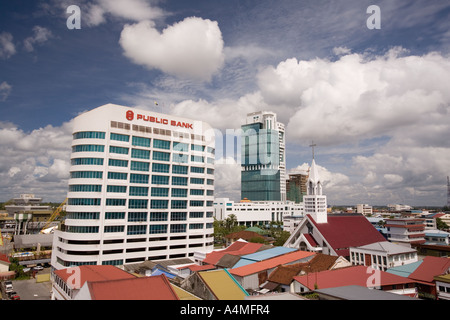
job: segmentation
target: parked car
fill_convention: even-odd
[[[37,266],[33,268],[33,271],[40,271],[44,269],[42,266]]]
[[[10,299],[13,300],[20,300],[20,296],[15,292],[14,291],[12,295],[11,293]]]
[[[11,281],[5,281],[5,291],[6,293],[10,293],[13,292],[13,286]]]

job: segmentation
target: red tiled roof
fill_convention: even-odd
[[[354,215],[328,215],[327,219],[327,223],[316,223],[310,215],[307,215],[310,222],[311,221],[337,254],[341,256],[349,256],[349,247],[356,247],[386,240],[381,234],[363,215],[356,214]]]
[[[435,257],[431,256],[426,256],[423,261],[415,271],[408,276],[408,278],[425,282],[431,283],[434,281],[434,277],[441,275],[445,273],[449,270],[450,266],[450,258]]]
[[[10,263],[10,261],[7,255],[0,253],[0,261],[3,261],[7,263]]]
[[[88,282],[88,285],[92,300],[179,300],[179,299],[170,284],[165,275],[146,277],[106,281]]]
[[[307,241],[308,241],[311,246],[316,247],[319,245],[317,243],[311,234],[305,233],[303,235]]]
[[[203,263],[215,265],[225,254],[240,255],[244,255],[253,253],[260,249],[264,245],[260,243],[249,243],[240,241],[236,241],[224,250],[216,251],[207,254],[205,260],[204,258]]]
[[[318,288],[322,289],[345,286],[354,285],[362,286],[366,287],[394,285],[398,284],[415,283],[415,281],[407,278],[381,271],[375,270],[369,267],[361,266],[353,266],[351,267],[343,268],[312,273],[300,276],[295,276],[294,280],[298,282],[312,290],[314,289],[316,283]],[[379,272],[379,284],[375,284],[373,280],[377,278],[374,272]]]
[[[66,284],[73,289],[80,289],[86,281],[92,282],[96,281],[113,280],[129,279],[136,278],[135,276],[114,266],[110,265],[83,265],[78,267],[74,267],[57,270],[54,273],[66,283]]]
[[[310,256],[315,255],[315,253],[311,252],[302,251],[298,250],[281,255],[276,257],[253,263],[232,269],[228,270],[231,274],[239,276],[245,276],[249,275],[265,270],[274,268],[280,265],[291,263]]]
[[[193,264],[186,267],[193,272],[207,270],[215,269],[216,267],[213,265],[208,265],[210,264],[205,265],[201,265]]]

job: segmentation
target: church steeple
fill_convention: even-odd
[[[314,220],[318,223],[327,223],[327,202],[326,197],[322,193],[322,181],[319,174],[314,158],[313,158],[309,172],[309,175],[306,183],[307,185],[307,194],[304,198],[305,206],[305,213],[311,215]]]
[[[313,158],[312,163],[309,172],[309,174],[307,182],[307,195],[322,195],[322,184],[315,162]]]

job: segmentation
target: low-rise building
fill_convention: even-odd
[[[269,276],[267,283],[262,288],[270,291],[289,292],[294,292],[293,286],[294,276],[306,274],[312,272],[317,272],[327,270],[331,270],[351,266],[350,262],[342,257],[333,256],[321,254],[320,253],[313,256],[313,258],[307,262],[278,266]]]
[[[180,300],[165,275],[155,275],[157,276],[135,278],[100,281],[86,281],[73,300],[157,300]]]
[[[382,242],[379,242],[357,247],[350,247],[350,262],[354,265],[358,265],[369,266],[375,269],[385,271],[389,268],[411,263],[417,261],[418,259],[416,250],[411,248],[386,241]]]
[[[412,244],[422,244],[426,242],[425,237],[425,227],[423,219],[411,218],[397,218],[393,219],[386,219],[385,228],[386,226],[387,232],[388,240],[395,243],[402,244],[409,246]]]
[[[66,268],[54,271],[52,278],[52,300],[71,300],[75,299],[81,289],[87,281],[91,282],[132,279],[137,277],[112,265],[83,265],[76,267]]]
[[[425,298],[429,298],[436,299],[437,295],[436,282],[435,277],[438,276],[448,274],[450,273],[450,259],[446,258],[428,256],[423,259],[421,264],[407,277],[417,282],[418,291],[421,296]]]
[[[294,277],[294,292],[301,293],[311,292],[318,289],[325,289],[353,285],[362,286],[367,288],[376,289],[412,297],[417,297],[417,292],[415,286],[416,281],[379,270],[374,269],[370,267],[360,266],[352,266],[352,267],[316,272]]]
[[[380,290],[375,290],[367,288],[362,286],[354,285],[349,286],[335,287],[331,288],[314,290],[319,295],[319,300],[364,300],[369,301],[380,300],[384,301],[389,300],[417,300],[417,298],[396,294]]]
[[[231,215],[235,215],[239,225],[245,225],[249,227],[257,225],[267,225],[271,222],[278,221],[283,222],[285,217],[294,216],[303,216],[304,211],[304,207],[303,203],[296,203],[293,201],[252,201],[245,199],[239,202],[235,202],[227,198],[216,198],[214,201],[214,215],[217,220],[224,220]]]
[[[196,272],[181,282],[181,288],[188,291],[197,296],[205,300],[244,300],[249,295],[246,290],[242,287],[226,269],[222,269],[218,270],[204,271]]]
[[[443,245],[447,246],[450,245],[450,233],[445,231],[434,229],[426,229],[425,232],[425,237],[426,243],[424,244],[431,245]]]
[[[373,210],[372,206],[371,206],[367,204],[357,204],[356,207],[356,213],[363,214],[365,216],[371,216],[373,214]]]
[[[229,271],[233,276],[242,286],[245,290],[259,290],[260,286],[264,284],[268,279],[269,276],[279,265],[290,264],[309,261],[315,254],[315,253],[297,250],[292,252],[277,256],[273,258],[267,259],[231,269]]]
[[[437,298],[439,300],[450,300],[450,274],[446,274],[446,275],[435,276],[434,278],[435,284],[436,282]]]

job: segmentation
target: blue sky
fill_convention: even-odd
[[[49,1],[2,1],[0,5],[0,133],[0,200],[5,201],[21,193],[31,192],[53,201],[63,200],[66,190],[70,149],[71,119],[81,112],[108,103],[113,103],[191,117],[199,117],[221,130],[240,128],[246,113],[264,109],[277,112],[280,121],[286,124],[288,171],[303,170],[311,160],[310,141],[316,141],[316,160],[327,183],[325,190],[331,204],[373,204],[404,203],[414,205],[446,205],[446,176],[450,174],[450,144],[446,138],[450,132],[450,99],[447,88],[450,80],[450,4],[445,0],[429,1],[257,1],[91,0]],[[218,165],[216,184],[217,195],[236,199],[239,193],[238,164],[230,161]],[[68,5],[78,5],[81,10],[81,30],[69,30],[66,25]],[[368,29],[366,23],[370,16],[366,11],[372,3],[380,7],[381,29]],[[154,100],[160,103],[162,110],[154,110]]]

